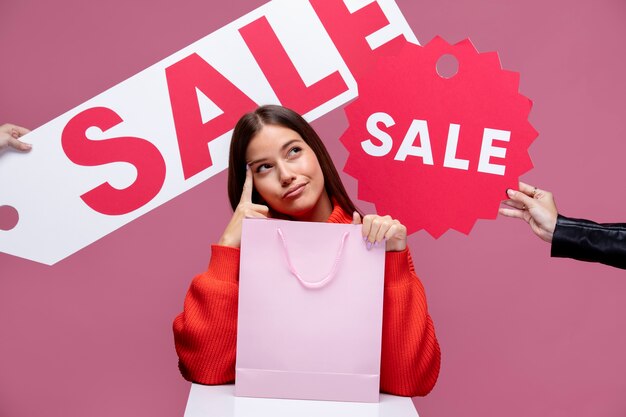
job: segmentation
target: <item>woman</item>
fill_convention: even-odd
[[[312,127],[297,113],[280,106],[263,106],[241,118],[234,129],[230,152],[228,186],[229,197],[234,213],[217,245],[212,245],[212,254],[208,270],[194,278],[185,300],[184,310],[175,320],[173,325],[180,371],[187,380],[204,384],[222,384],[234,381],[239,264],[242,219],[246,217],[266,217],[334,223],[361,223],[361,216],[348,196],[328,153]],[[406,228],[398,221],[387,216],[367,215],[362,218],[364,240],[368,246],[386,244],[386,254],[380,389],[384,392],[405,396],[427,395],[435,385],[440,366],[440,352],[432,321],[428,313],[424,289],[416,275],[406,243],[407,237]]]

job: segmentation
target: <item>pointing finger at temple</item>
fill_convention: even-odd
[[[241,196],[240,203],[251,203],[252,199],[253,181],[251,169],[246,165],[246,178],[243,187]]]

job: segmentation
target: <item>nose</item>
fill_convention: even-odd
[[[295,175],[291,169],[284,163],[282,163],[277,165],[277,171],[279,176],[279,180],[282,186],[287,186],[292,183],[295,179]]]

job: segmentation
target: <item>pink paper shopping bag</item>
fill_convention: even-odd
[[[379,384],[384,278],[384,246],[367,250],[362,238],[360,225],[253,219],[245,219],[243,223],[240,263],[240,278],[235,392],[237,396],[370,402],[377,402],[379,398]]]

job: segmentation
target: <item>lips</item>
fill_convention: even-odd
[[[293,198],[298,196],[303,192],[305,185],[306,187],[306,182],[302,184],[298,184],[294,186],[293,186],[285,193],[284,193],[282,198],[285,199]]]

